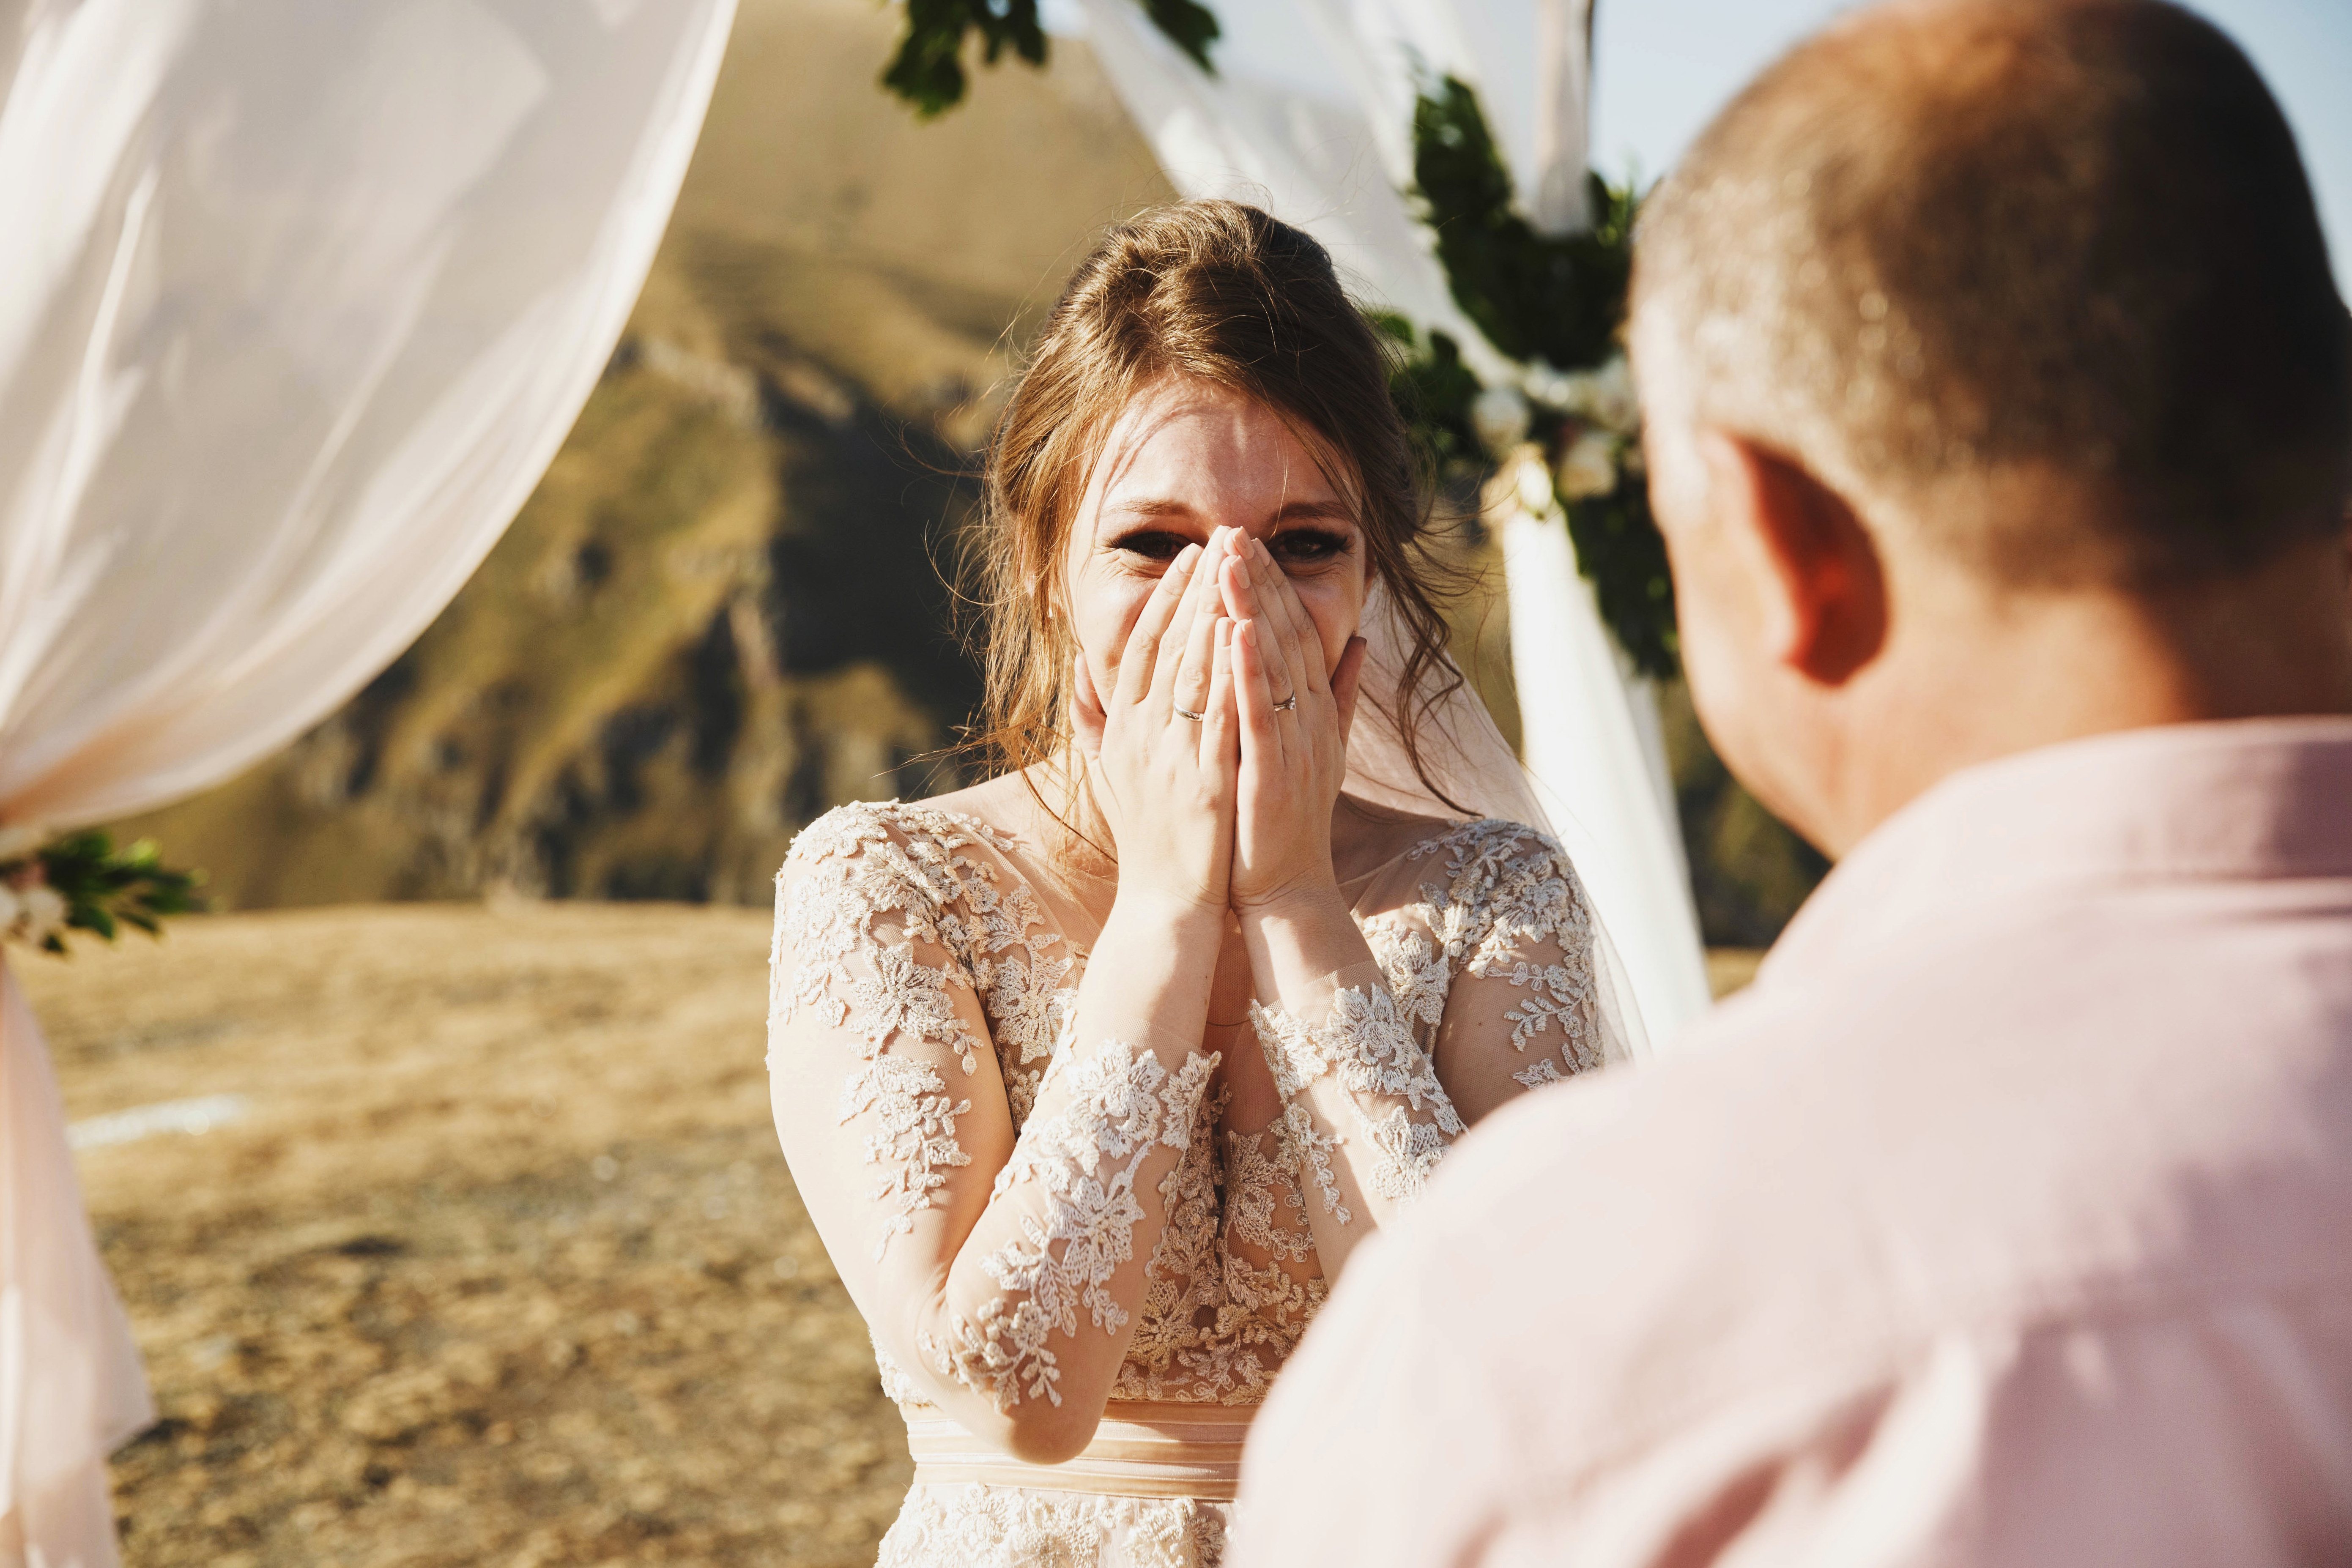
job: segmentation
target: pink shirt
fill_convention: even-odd
[[[1885,825],[1832,874],[1745,992],[1700,1024],[1664,1064],[1569,1082],[1498,1111],[1450,1156],[1423,1206],[1358,1256],[1264,1410],[1247,1449],[1235,1561],[1248,1568],[1465,1564],[2224,1564],[2352,1563],[2352,720],[2294,720],[2143,730],[2042,750],[1957,774]]]

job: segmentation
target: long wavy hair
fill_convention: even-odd
[[[1342,491],[1359,497],[1371,581],[1385,591],[1406,640],[1395,710],[1388,715],[1419,778],[1441,801],[1417,742],[1423,716],[1464,680],[1445,653],[1450,630],[1441,605],[1455,591],[1454,573],[1439,556],[1427,467],[1390,393],[1395,350],[1347,296],[1328,253],[1312,237],[1249,205],[1200,199],[1158,207],[1114,228],[1077,268],[1037,337],[1029,363],[995,426],[986,456],[972,595],[983,614],[985,709],[970,739],[992,771],[1029,770],[1062,757],[1071,740],[1071,671],[1077,650],[1067,613],[1057,613],[1072,525],[1111,425],[1134,397],[1162,378],[1181,377],[1229,387],[1265,405],[1304,438]]]

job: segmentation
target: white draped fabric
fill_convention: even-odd
[[[693,148],[732,16],[733,0],[0,0],[0,829],[61,828],[145,809],[224,779],[316,723],[395,657],[458,590],[533,487],[596,381],[643,281]],[[0,973],[0,1565],[87,1568],[115,1562],[104,1455],[151,1417],[141,1370],[84,1220],[47,1049],[12,976]]]
[[[1582,222],[1587,85],[1585,0],[1255,0],[1215,7],[1225,36],[1215,47],[1216,75],[1204,74],[1153,28],[1133,0],[1082,0],[1088,41],[1180,191],[1253,201],[1316,235],[1365,296],[1460,341],[1470,366],[1489,384],[1516,379],[1512,368],[1462,316],[1402,192],[1411,184],[1411,120],[1418,73],[1454,75],[1475,86],[1532,216],[1559,228]],[[1618,946],[1650,1040],[1663,1044],[1709,1005],[1704,957],[1650,689],[1627,676],[1558,516],[1512,505],[1498,521],[1504,539],[1525,761]]]

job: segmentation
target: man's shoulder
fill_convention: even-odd
[[[2352,1233],[2352,940],[2332,937],[2297,955],[2211,956],[2201,973],[2162,958],[2168,944],[2123,921],[2113,944],[2077,940],[2072,974],[1999,983],[2000,959],[2035,940],[2028,930],[1970,951],[1963,940],[1818,984],[1768,984],[1725,1005],[1654,1066],[1609,1069],[1527,1096],[1485,1121],[1452,1152],[1400,1238],[1433,1297],[1486,1318],[1494,1302],[1544,1302],[1479,1353],[1573,1367],[1575,1389],[1528,1386],[1526,1397],[1586,1408],[1594,1432],[1696,1398],[1811,1370],[1860,1374],[1947,1324],[2027,1320],[2352,1283],[2352,1268],[2323,1237]]]

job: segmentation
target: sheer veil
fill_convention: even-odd
[[[1538,799],[1531,778],[1466,680],[1435,700],[1423,714],[1415,734],[1423,768],[1416,772],[1395,723],[1409,638],[1387,595],[1377,589],[1366,607],[1361,629],[1369,643],[1349,749],[1348,791],[1376,805],[1444,817],[1493,817],[1517,821],[1551,835],[1555,829]],[[1648,1060],[1653,1052],[1625,971],[1588,888],[1584,900],[1591,917],[1593,983],[1606,1058],[1611,1063]],[[1449,658],[1423,677],[1423,687],[1459,672]]]

